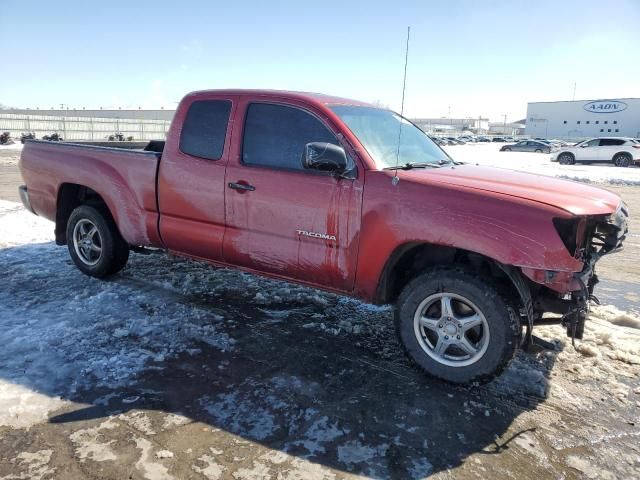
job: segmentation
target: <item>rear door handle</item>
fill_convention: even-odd
[[[238,183],[228,182],[228,187],[235,190],[246,191],[255,191],[255,187],[251,185],[242,183]]]

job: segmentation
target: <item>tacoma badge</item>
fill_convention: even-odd
[[[316,238],[324,239],[328,240],[337,241],[336,236],[323,233],[305,231],[303,230],[296,230],[299,236],[306,236]]]

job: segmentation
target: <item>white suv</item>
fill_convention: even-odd
[[[632,138],[612,137],[605,138],[596,138],[583,141],[571,146],[562,147],[551,155],[551,162],[557,161],[561,164],[566,165],[571,165],[577,162],[611,162],[620,167],[627,167],[635,163],[640,163],[640,142]]]

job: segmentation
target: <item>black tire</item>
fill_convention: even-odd
[[[501,150],[505,151],[512,151],[512,149],[508,147],[506,147]]]
[[[124,268],[128,260],[129,254],[129,246],[122,237],[112,217],[106,208],[99,206],[82,205],[73,210],[67,223],[66,235],[68,249],[71,257],[78,269],[87,275],[99,278],[105,278],[118,272]],[[80,241],[74,241],[74,235],[77,231],[80,236],[82,228],[90,227],[91,225],[95,226],[96,232],[92,238],[92,247],[97,247],[101,250],[97,252]],[[96,256],[90,258],[90,254]]]
[[[429,375],[454,384],[483,383],[489,382],[503,371],[512,359],[520,343],[522,327],[515,311],[499,294],[499,289],[486,279],[460,269],[448,268],[438,268],[421,275],[410,282],[403,290],[396,304],[395,319],[397,333],[407,355],[417,367]],[[488,329],[488,335],[485,339],[486,346],[478,349],[478,358],[468,365],[449,365],[442,363],[452,361],[442,357],[456,353],[457,346],[453,344],[445,348],[439,361],[434,358],[436,344],[430,355],[423,332],[435,333],[427,328],[420,331],[420,318],[425,318],[436,303],[427,304],[427,311],[417,312],[431,298],[447,294],[459,297],[452,299],[452,311],[465,306],[471,306],[471,311],[480,312],[486,322],[476,328],[480,333],[479,338],[486,334],[485,325]],[[443,318],[443,310],[439,310],[440,320],[435,321],[441,325],[432,325],[439,330],[438,339],[453,324],[465,320],[454,312],[452,322],[448,322],[452,317]],[[466,333],[461,334],[467,340]]]
[[[574,155],[568,152],[564,152],[560,154],[559,154],[557,158],[558,158],[558,162],[563,165],[571,165],[575,164],[575,159]]]
[[[619,167],[628,167],[632,164],[632,160],[631,156],[627,153],[619,153],[615,155],[614,156],[612,160],[615,165]]]
[[[537,149],[536,148],[535,153],[543,153],[542,149]]]

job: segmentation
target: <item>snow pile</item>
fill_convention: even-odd
[[[615,325],[637,329],[640,329],[640,316],[632,312],[628,312],[622,311],[611,305],[594,305],[591,309],[591,318],[595,317],[606,321]]]
[[[522,152],[502,152],[498,150],[505,144],[470,144],[444,147],[445,151],[455,160],[473,164],[485,165],[543,175],[596,183],[607,183],[627,185],[640,185],[640,168],[634,167],[622,168],[603,163],[589,165],[585,164],[561,165],[556,162],[551,162],[549,154]]]

